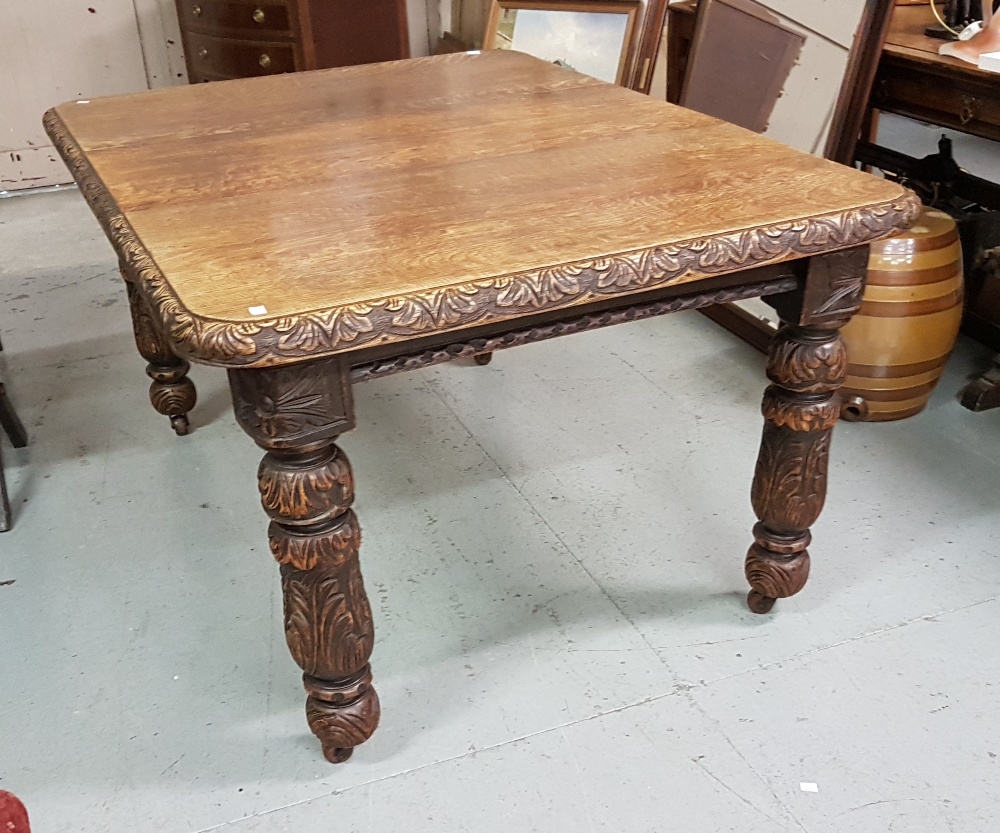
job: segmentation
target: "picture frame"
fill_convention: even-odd
[[[642,3],[638,0],[492,0],[483,40],[483,50],[498,49],[516,49],[610,83],[627,86],[631,78],[633,45]]]
[[[643,16],[642,28],[633,62],[632,79],[628,88],[647,95],[650,95],[657,60],[666,26],[670,3],[669,0],[647,0]]]

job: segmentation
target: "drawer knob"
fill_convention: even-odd
[[[265,53],[260,55],[259,62],[260,66],[265,68],[270,66],[272,62],[270,56]]]
[[[202,16],[202,7],[199,5],[193,5],[192,12],[193,16],[198,17]]]
[[[252,14],[252,18],[255,23],[260,24],[264,23],[266,15],[262,8],[256,8]]]
[[[200,58],[204,59],[208,57],[208,50],[205,48],[201,48],[198,53]]]

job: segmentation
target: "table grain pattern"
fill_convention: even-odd
[[[813,157],[728,124],[512,52],[492,51],[176,88],[61,105],[45,115],[47,128],[117,250],[179,351],[192,359],[228,366],[268,366],[304,356],[328,355],[563,307],[869,242],[909,222],[916,199],[898,185]]]

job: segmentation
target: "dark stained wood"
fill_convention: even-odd
[[[315,45],[315,63],[308,65],[309,69],[347,66],[408,58],[410,53],[405,0],[311,0],[306,9],[309,19],[310,42]]]
[[[700,310],[702,314],[762,353],[768,352],[774,334],[765,321],[737,305],[732,303],[710,307]]]
[[[28,442],[28,436],[25,428],[12,404],[4,384],[0,381],[0,426],[7,435],[13,448],[21,448],[26,446]]]
[[[7,435],[13,447],[18,448],[26,446],[28,442],[27,433],[9,397],[5,385],[0,381],[0,426]],[[13,518],[9,500],[3,463],[2,452],[0,452],[0,532],[10,531]],[[0,350],[4,349],[0,343]]]
[[[156,411],[170,419],[171,426],[178,435],[186,435],[190,429],[188,413],[196,404],[197,396],[194,384],[187,376],[190,366],[188,362],[176,356],[163,336],[146,303],[133,283],[126,279],[126,283],[136,344],[139,352],[147,361],[146,373],[152,380],[149,391],[150,401]]]
[[[668,25],[667,83],[666,100],[671,103],[679,103],[682,91],[684,76],[689,58],[694,35],[697,5],[695,0],[684,0],[684,2],[669,4]]]
[[[881,111],[895,113],[986,138],[1000,141],[1000,86],[997,82],[997,75],[955,58],[936,54],[941,41],[924,35],[924,28],[934,20],[928,5],[896,7],[893,12],[883,54],[875,80],[871,105]]]
[[[260,40],[244,40],[190,32],[187,37],[188,47],[191,51],[188,60],[193,76],[212,74],[227,78],[236,78],[292,72],[296,69],[296,47],[291,43]]]
[[[368,661],[374,645],[373,621],[358,561],[361,530],[353,510],[354,484],[350,463],[335,443],[338,434],[355,426],[348,367],[335,358],[287,368],[229,371],[236,420],[265,452],[257,475],[263,508],[271,520],[268,534],[271,552],[281,566],[286,638],[291,654],[303,671],[308,724],[322,744],[325,757],[332,763],[342,762],[376,730],[381,712]]]
[[[190,81],[194,83],[395,60],[410,56],[405,0],[201,0],[176,0],[176,4]]]
[[[28,441],[27,433],[10,400],[4,384],[0,382],[0,425],[9,438],[13,447],[18,448],[26,446]],[[10,531],[13,521],[13,517],[8,494],[3,464],[2,452],[0,452],[0,532]]]
[[[996,355],[990,368],[963,388],[961,395],[961,404],[968,409],[976,412],[994,409],[1000,407],[1000,355]]]
[[[838,331],[860,307],[868,252],[865,246],[850,251],[811,259],[808,279],[800,289],[779,300],[782,325],[771,345],[766,374],[773,384],[766,390],[761,410],[766,420],[750,499],[759,522],[754,528],[754,542],[746,556],[745,573],[751,587],[747,603],[754,612],[766,614],[777,600],[801,591],[809,575],[810,528],[819,516],[825,500],[831,431],[840,414],[840,401],[836,393],[843,382],[847,367],[847,353]]]
[[[893,7],[893,0],[866,0],[866,6],[860,23],[855,35],[855,45],[850,52],[848,64],[835,108],[824,152],[825,158],[846,165],[854,166],[855,150],[862,133],[868,110],[867,106],[888,31]]]
[[[710,118],[511,52],[495,51],[193,87],[60,107],[46,116],[47,129],[120,257],[131,295],[139,348],[188,408],[184,357],[227,368],[237,422],[265,452],[258,478],[272,552],[281,565],[287,642],[305,677],[308,720],[330,761],[342,761],[376,729],[380,711],[369,668],[374,626],[358,563],[359,528],[352,509],[354,476],[336,440],[355,425],[350,382],[643,317],[736,298],[770,295],[787,325],[771,359],[763,449],[753,494],[760,521],[748,571],[756,611],[800,589],[806,578],[808,530],[822,504],[838,351],[837,331],[860,300],[865,245],[909,224],[920,206],[912,193],[893,184],[779,145]]]
[[[250,2],[234,0],[180,0],[177,5],[179,19],[185,31],[248,38],[263,37],[267,39],[283,38],[291,40],[294,36],[292,11],[287,2]]]
[[[649,94],[668,12],[669,0],[648,0],[646,8],[643,23],[635,58],[630,88],[645,94]]]
[[[438,344],[408,353],[364,360],[370,351],[362,351],[352,369],[352,381],[359,382],[470,356],[480,365],[488,364],[494,351],[546,340],[560,336],[641,320],[675,312],[696,309],[740,309],[731,305],[731,301],[777,294],[789,291],[799,285],[798,269],[766,267],[764,270],[749,270],[741,274],[746,276],[746,284],[650,300],[636,299],[635,303],[623,307],[619,304],[570,318],[560,315],[549,321],[526,321],[524,327],[507,331],[486,331],[470,333],[466,341]],[[760,281],[752,279],[755,272],[764,272],[771,279]]]

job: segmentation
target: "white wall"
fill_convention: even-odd
[[[856,28],[864,9],[864,0],[757,0],[772,11],[790,28],[804,35],[806,39],[801,53],[772,112],[765,134],[801,150],[822,154]]]
[[[46,109],[67,100],[141,90],[148,84],[133,0],[0,0],[0,179],[0,190],[12,190],[69,181],[68,173],[48,143],[40,121]]]
[[[186,83],[187,79],[174,0],[0,0],[0,191],[10,191],[69,182],[72,178],[49,143],[40,122],[46,109],[67,100],[103,96]],[[407,0],[412,56],[428,55],[440,34],[439,0]]]

